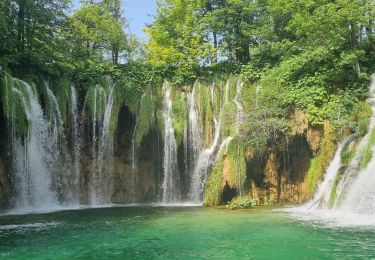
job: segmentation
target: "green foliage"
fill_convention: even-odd
[[[23,78],[29,74],[40,74],[41,72],[56,75],[60,75],[62,51],[64,44],[59,36],[57,37],[65,25],[67,8],[70,1],[64,0],[46,0],[42,2],[35,0],[20,1],[12,0],[6,0],[0,2],[0,66],[7,68],[11,68],[13,73]]]
[[[125,49],[126,40],[125,33],[122,27],[122,22],[120,17],[114,17],[105,2],[100,4],[87,4],[78,9],[70,19],[70,31],[71,35],[67,35],[70,39],[74,41],[72,45],[73,49],[72,54],[77,57],[84,58],[99,57],[103,57],[104,53],[109,50],[112,52],[112,61],[114,64],[118,64],[119,53]]]
[[[277,142],[279,137],[286,134],[290,128],[289,123],[287,109],[284,102],[285,90],[275,83],[272,78],[268,77],[262,80],[258,85],[253,85],[247,88],[245,86],[244,98],[245,120],[240,130],[241,138],[250,146],[260,149],[264,148],[267,144]]]
[[[252,208],[256,206],[256,202],[249,196],[240,196],[235,198],[230,202],[229,207],[229,208],[233,210],[236,209],[245,209]]]
[[[167,0],[163,1],[158,1],[158,8],[154,23],[145,30],[150,39],[146,46],[148,53],[149,60],[152,64],[175,67],[180,75],[188,78],[192,78],[192,73],[195,68],[199,67],[201,62],[209,59],[210,53],[210,43],[205,40],[206,36],[199,23],[200,11],[204,1],[182,0]]]

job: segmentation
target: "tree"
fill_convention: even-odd
[[[211,60],[211,45],[208,39],[208,35],[204,31],[199,20],[204,1],[182,0],[167,0],[158,2],[158,8],[154,23],[145,30],[150,39],[146,46],[148,53],[148,58],[152,64],[173,66],[178,67],[181,72],[191,71],[195,68]]]
[[[71,39],[74,43],[74,52],[77,56],[77,58],[83,57],[90,58],[101,58],[111,51],[111,59],[114,64],[118,64],[119,54],[124,48],[126,39],[124,30],[120,21],[119,18],[114,18],[104,4],[87,4],[76,11],[70,20],[71,28]]]
[[[31,65],[42,70],[41,65],[51,71],[59,63],[58,59],[60,55],[58,46],[61,44],[55,36],[59,33],[60,29],[65,26],[66,18],[65,12],[67,11],[69,0],[5,0],[0,3],[0,37],[2,45],[0,48],[3,66],[11,66],[21,74],[30,69]]]

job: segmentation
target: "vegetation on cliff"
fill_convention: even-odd
[[[153,126],[163,134],[163,122],[161,111],[163,104],[162,84],[168,84],[172,88],[173,120],[178,147],[182,144],[186,128],[187,108],[187,95],[195,84],[197,109],[205,147],[209,147],[212,140],[216,120],[221,120],[220,136],[234,138],[225,150],[220,152],[205,189],[205,205],[216,205],[223,202],[222,193],[225,186],[240,191],[242,182],[246,179],[246,150],[266,151],[270,146],[283,144],[288,138],[300,134],[309,139],[308,129],[320,134],[309,143],[314,154],[306,179],[308,193],[312,193],[333,156],[338,141],[348,134],[356,132],[359,138],[367,132],[371,110],[364,101],[367,96],[367,86],[370,74],[375,70],[374,6],[371,0],[299,1],[283,0],[158,0],[158,7],[154,22],[145,29],[149,39],[144,45],[126,31],[126,19],[122,15],[121,0],[84,1],[79,9],[71,12],[69,0],[22,1],[6,0],[0,3],[0,32],[1,100],[4,114],[9,119],[11,109],[16,114],[15,127],[25,136],[30,123],[22,112],[19,100],[10,98],[12,94],[9,81],[18,81],[7,74],[35,83],[47,112],[49,104],[45,81],[57,96],[63,119],[67,120],[71,99],[71,84],[76,86],[81,103],[89,114],[103,117],[103,109],[109,86],[106,77],[110,77],[116,87],[111,129],[112,135],[116,128],[117,113],[121,106],[126,106],[135,117],[138,127],[134,131],[136,149]],[[295,111],[303,111],[307,123],[297,133],[292,118]],[[371,159],[371,147],[375,141],[374,133],[370,133],[370,144],[365,148],[361,168]],[[353,151],[345,147],[341,161],[348,162],[353,155]],[[239,119],[237,102],[241,103],[244,112]],[[96,104],[101,104],[100,109],[96,109]]]

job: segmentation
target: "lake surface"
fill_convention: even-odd
[[[375,226],[339,226],[325,224],[323,220],[314,221],[296,217],[290,213],[267,208],[244,210],[232,210],[195,207],[182,207],[132,206],[59,211],[50,213],[18,215],[0,215],[0,259],[167,259],[333,259],[364,259],[375,258]]]

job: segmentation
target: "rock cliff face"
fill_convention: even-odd
[[[300,203],[306,200],[308,196],[306,185],[306,176],[310,165],[310,161],[312,157],[312,152],[304,136],[296,136],[281,144],[272,146],[262,153],[255,154],[251,159],[247,160],[247,175],[249,188],[251,196],[257,204],[278,203]]]
[[[221,146],[228,137],[227,133],[232,134],[237,131],[232,129],[235,123],[230,112],[223,122],[221,135],[212,156],[217,158],[215,164],[208,166],[207,171],[207,181],[205,187],[205,196],[212,196],[208,201],[207,205],[216,205],[229,203],[234,197],[247,195],[259,205],[279,203],[301,203],[309,198],[312,188],[316,183],[309,183],[308,173],[313,156],[317,155],[323,148],[317,180],[327,166],[335,147],[333,139],[329,135],[329,124],[325,123],[324,127],[317,129],[309,127],[306,112],[296,110],[289,119],[292,127],[288,137],[280,137],[276,144],[271,144],[261,151],[248,151],[241,142],[237,135],[232,135],[223,153]],[[124,104],[118,108],[117,126],[113,139],[112,174],[113,192],[110,196],[113,203],[134,203],[157,202],[161,201],[163,177],[164,135],[163,131],[162,120],[150,120],[150,118],[161,118],[160,111],[163,98],[158,96],[154,106],[147,107],[139,113],[144,117],[137,119],[136,115]],[[92,152],[92,121],[88,118],[82,118],[85,129],[82,135],[81,145],[79,186],[80,192],[79,203],[90,204],[90,177],[96,166]],[[175,103],[177,131],[180,135],[177,144],[177,157],[179,173],[179,183],[181,191],[181,198],[185,201],[189,200],[191,176],[194,165],[187,166],[186,147],[182,141],[188,118],[185,110],[186,104]],[[8,137],[6,124],[0,104],[0,208],[5,208],[10,205],[12,196],[11,179],[10,155],[7,151]],[[200,107],[198,113],[201,118],[198,120],[201,127],[201,150],[207,149],[213,144],[215,128],[213,122],[215,118],[211,103],[203,103],[207,107]],[[146,120],[143,115],[149,115],[150,124],[139,124],[142,135],[135,146],[135,130],[138,120]],[[74,127],[68,124],[72,120],[68,118],[65,127],[65,135],[68,140],[73,140],[70,135]],[[68,143],[67,149],[72,153],[74,147],[74,143]],[[234,106],[232,110],[236,112],[234,103],[230,103],[226,106]],[[143,102],[152,102],[152,98]],[[216,111],[217,117],[222,114]],[[203,88],[199,91],[208,91]],[[180,93],[175,94],[176,98]]]
[[[283,140],[279,144],[270,146],[263,151],[254,153],[246,157],[245,178],[243,186],[243,193],[250,195],[257,204],[292,203],[300,203],[308,199],[308,192],[306,178],[312,156],[318,150],[321,137],[320,131],[310,129],[302,133],[305,126],[303,122],[299,121],[302,125],[301,129],[297,129],[296,135]],[[132,136],[135,124],[135,116],[125,107],[121,107],[118,117],[118,126],[114,139],[113,178],[114,190],[111,202],[119,203],[154,202],[160,201],[163,166],[163,150],[162,137],[156,126],[149,131],[135,151],[135,165],[133,166]],[[3,117],[0,129],[0,207],[4,208],[9,204],[10,198],[9,171],[6,164],[6,130]],[[222,174],[223,178],[220,194],[221,200],[214,204],[226,203],[240,194],[235,180],[231,173],[233,167],[228,156],[225,156],[223,160]],[[89,155],[88,147],[82,146],[83,151],[81,161],[81,203],[88,203],[88,180],[85,176],[92,170],[91,159]],[[208,139],[212,138],[212,133],[206,133]],[[184,150],[180,144],[179,151]],[[299,119],[303,118],[303,115],[299,115]]]
[[[133,156],[132,136],[135,125],[135,116],[131,114],[127,107],[122,107],[119,112],[118,125],[114,143],[114,159],[113,163],[114,187],[114,193],[112,199],[114,203],[152,202],[158,201],[158,197],[160,193],[160,189],[162,166],[162,145],[160,141],[160,135],[156,128],[153,128],[143,139],[139,147],[134,147],[134,159]]]

